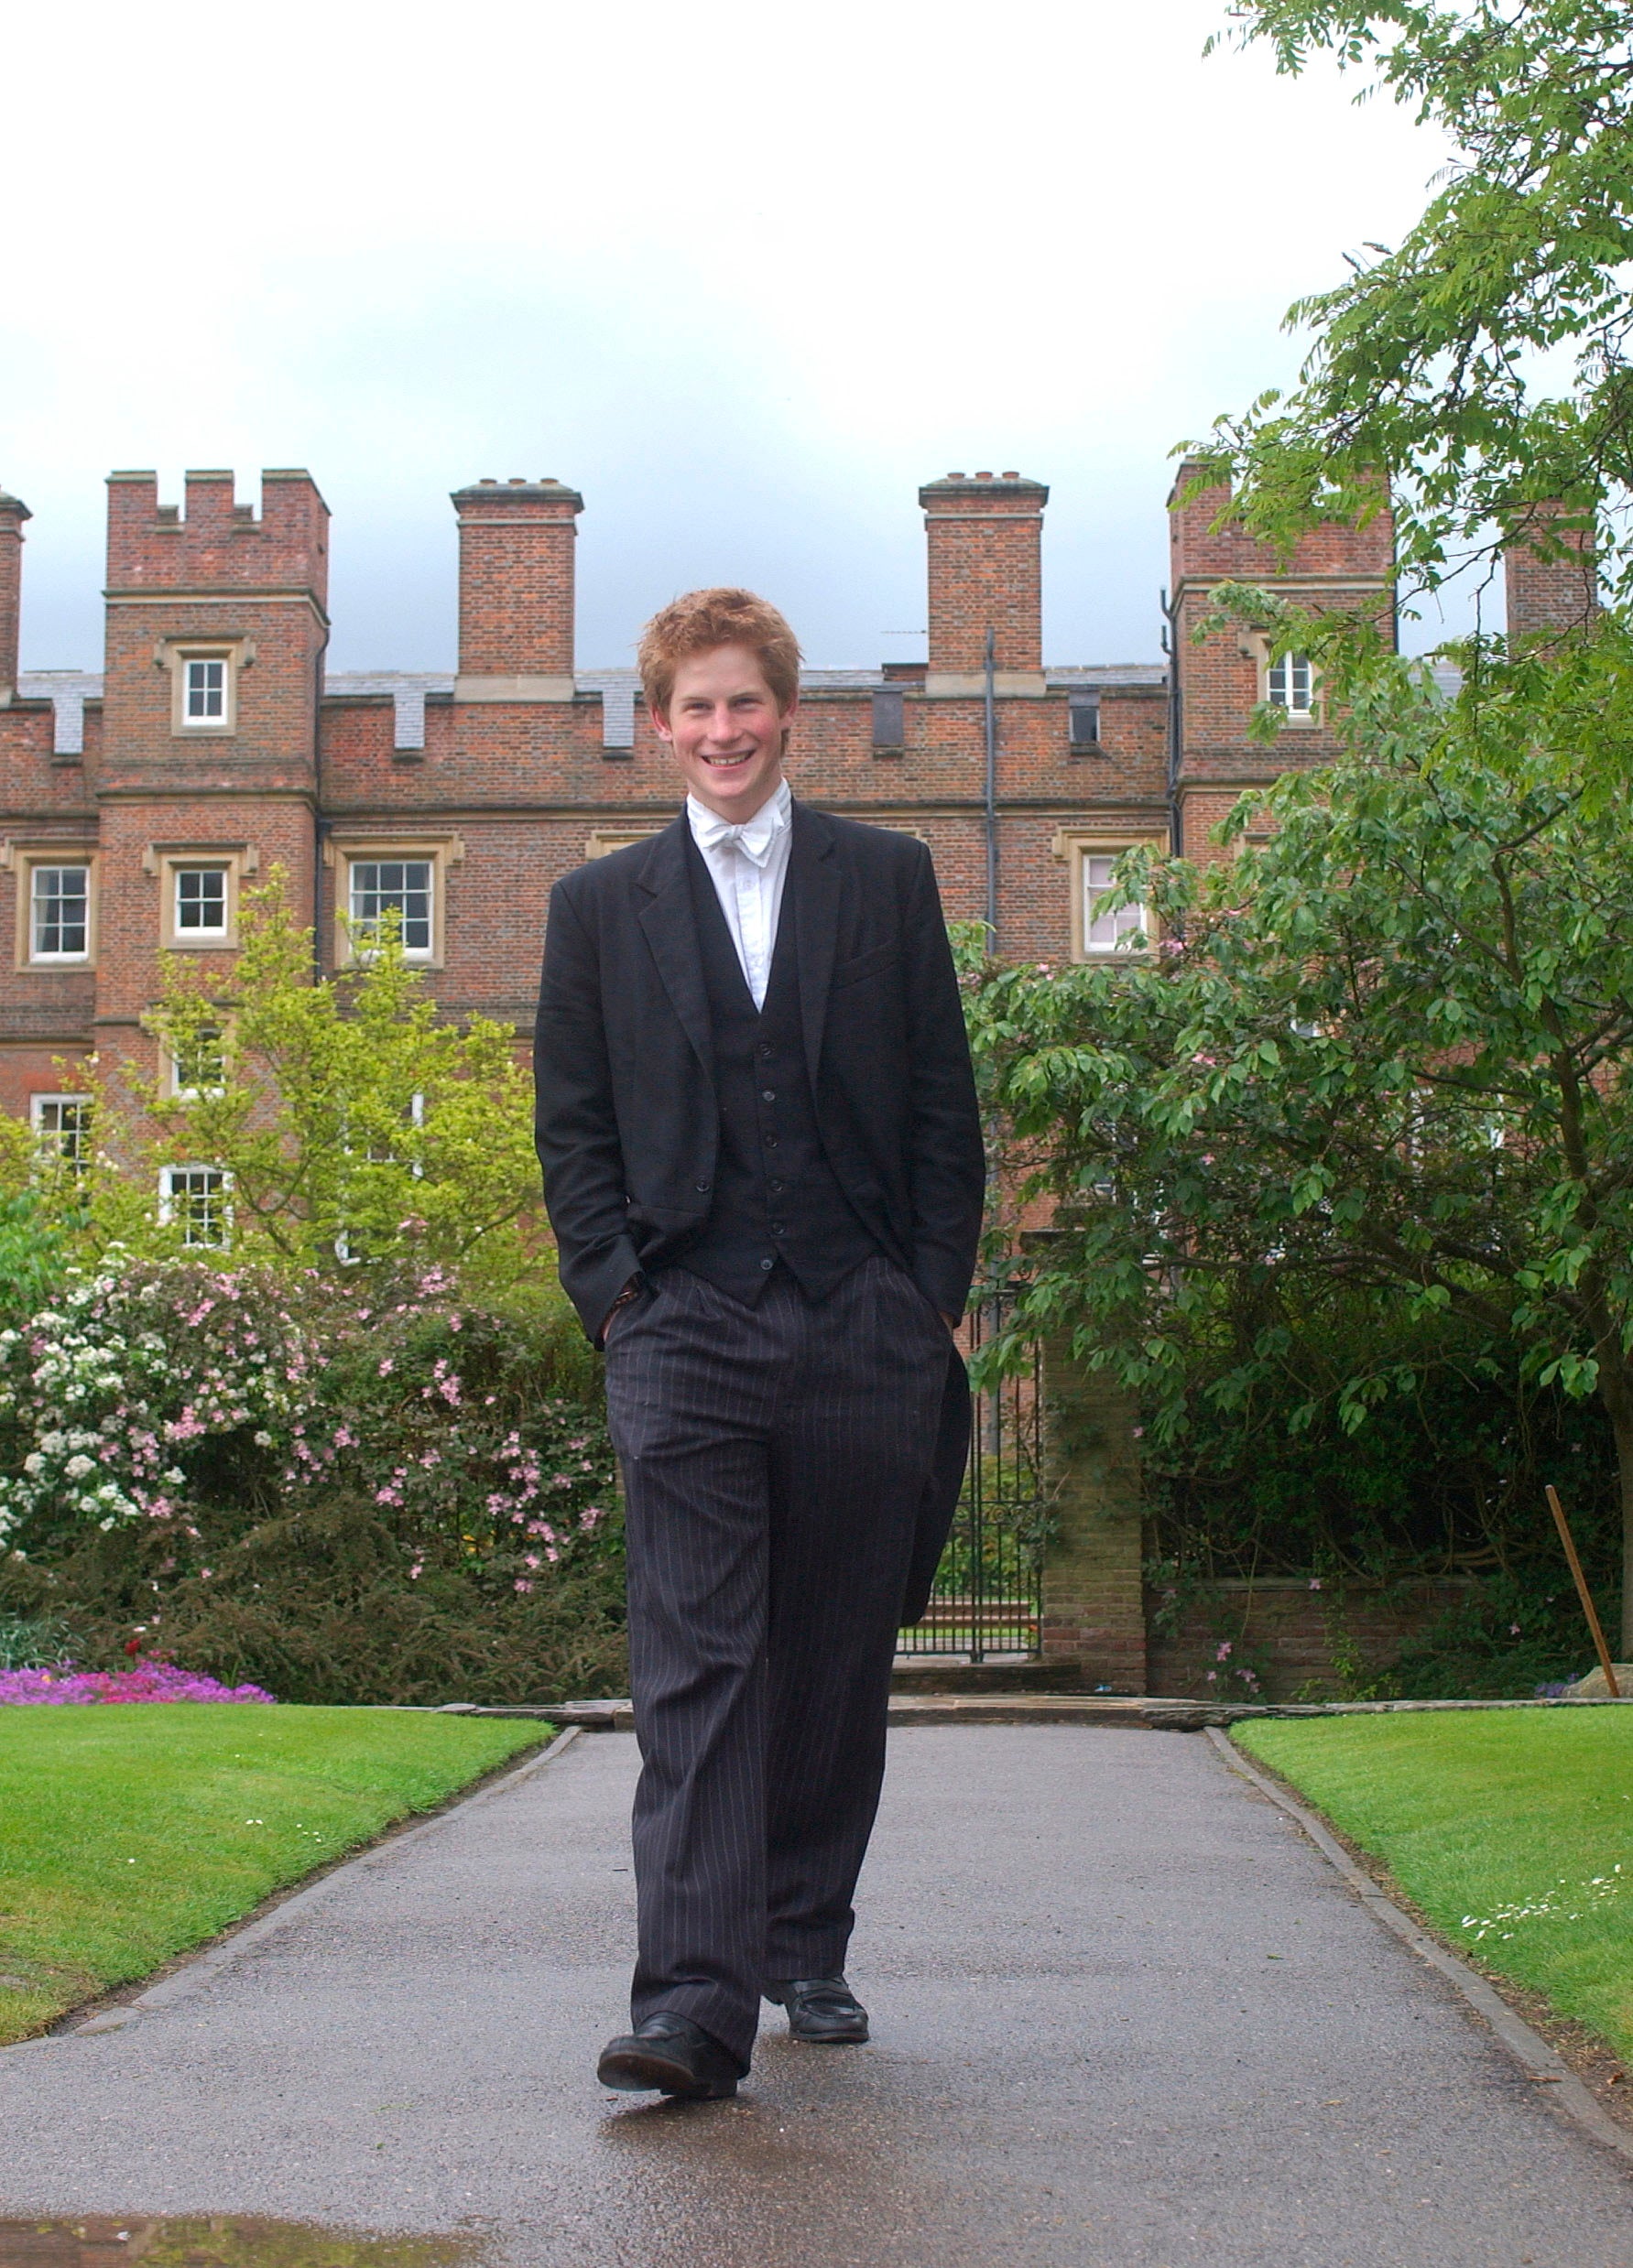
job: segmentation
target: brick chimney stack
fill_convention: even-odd
[[[1557,502],[1532,505],[1522,533],[1534,540],[1513,542],[1504,549],[1508,636],[1511,646],[1579,628],[1592,619],[1599,605],[1594,535],[1590,529],[1558,524],[1576,516]]]
[[[929,670],[927,692],[950,694],[979,690],[987,628],[993,629],[999,689],[1008,693],[1042,692],[1040,534],[1048,487],[1011,471],[996,476],[984,470],[972,478],[957,471],[920,489],[920,502],[926,514],[929,589]]]
[[[18,499],[0,490],[0,707],[8,704],[16,687],[18,661],[23,523],[32,515],[27,506]]]
[[[484,480],[452,494],[460,526],[459,670],[456,699],[497,700],[572,700],[574,691],[574,544],[582,495],[556,480]]]

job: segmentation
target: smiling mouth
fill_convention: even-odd
[[[737,754],[723,756],[704,755],[702,760],[713,768],[728,768],[748,763],[756,753],[751,749]]]

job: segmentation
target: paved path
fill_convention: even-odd
[[[800,2049],[768,2033],[750,2088],[732,2105],[647,2107],[597,2090],[591,2059],[621,2018],[631,1928],[626,1819],[636,1756],[627,1735],[589,1735],[528,1779],[351,1868],[201,1985],[114,2029],[0,2052],[0,2212],[239,2210],[383,2229],[472,2230],[524,2268],[1633,2268],[1630,2169],[1564,2124],[1434,1975],[1379,1927],[1296,1831],[1198,1738],[1143,1731],[968,1727],[895,1734],[884,1813],[865,1883],[852,1972],[875,2013],[876,2045],[857,2052]]]

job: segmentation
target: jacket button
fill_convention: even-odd
[[[785,1225],[778,1221],[774,1221],[768,1224],[770,1234],[774,1237],[782,1237],[786,1232]]]
[[[769,1090],[763,1090],[761,1099],[768,1103],[775,1101],[776,1098],[775,1091]]]
[[[764,1257],[759,1264],[763,1271],[770,1271],[776,1264],[774,1257]]]
[[[702,1194],[709,1194],[712,1185],[707,1181],[700,1181],[695,1185],[697,1192]]]

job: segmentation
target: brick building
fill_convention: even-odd
[[[459,661],[456,674],[325,674],[328,509],[306,472],[265,472],[260,513],[235,503],[229,472],[189,472],[183,506],[160,503],[152,473],[111,475],[103,672],[16,673],[24,504],[0,494],[0,916],[12,948],[0,980],[0,1107],[71,1138],[76,1120],[71,1063],[94,1049],[152,1062],[142,1024],[161,949],[230,956],[244,886],[278,863],[315,926],[321,968],[344,961],[352,923],[399,907],[407,948],[446,1007],[528,1022],[549,888],[561,871],[664,825],[679,803],[673,765],[639,710],[633,670],[578,668],[573,646],[574,555],[582,496],[558,481],[484,481],[457,492]],[[1281,576],[1238,535],[1209,533],[1216,496],[1175,509],[1170,625],[1178,684],[1165,665],[1045,666],[1040,639],[1040,535],[1048,489],[1015,472],[952,473],[920,489],[928,548],[928,661],[807,673],[789,763],[797,792],[829,809],[921,833],[932,847],[950,916],[992,918],[1000,954],[1053,960],[1113,951],[1127,921],[1095,910],[1116,853],[1145,840],[1205,852],[1207,831],[1244,787],[1333,751],[1308,667],[1236,632],[1191,643],[1208,588],[1225,575],[1268,580],[1301,597],[1390,614],[1389,519],[1312,535]],[[1288,729],[1273,760],[1247,737],[1253,705],[1267,699],[1286,709]]]

